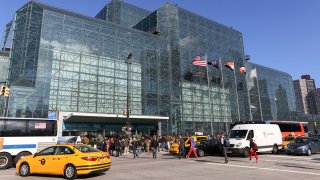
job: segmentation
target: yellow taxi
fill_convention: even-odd
[[[107,152],[103,152],[90,146],[81,144],[59,144],[52,146],[48,147],[38,152],[33,155],[26,156],[20,159],[16,165],[16,171],[19,175],[24,177],[33,174],[42,174],[59,175],[63,175],[67,179],[75,179],[79,175],[104,172],[109,170],[111,166],[111,160],[109,155]]]
[[[283,150],[287,149],[287,145],[294,141],[296,137],[292,136],[289,135],[289,136],[284,137],[282,143],[282,150]]]
[[[169,150],[170,154],[178,154],[179,152],[179,144],[177,143],[173,143],[170,148]],[[192,136],[197,145],[201,142],[199,141],[203,139],[208,139],[208,136]],[[183,137],[183,138],[185,142],[185,148],[189,148],[190,144],[190,137]]]

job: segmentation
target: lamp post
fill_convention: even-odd
[[[129,81],[130,81],[131,65],[132,61],[131,63],[132,53],[130,52],[127,57],[127,60],[125,62],[127,65],[127,95],[126,112],[126,117],[127,135],[130,136],[131,136],[131,126],[130,119],[129,117],[131,112],[130,107],[130,92],[131,88],[130,85],[131,85]]]

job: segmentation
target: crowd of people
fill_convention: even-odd
[[[102,151],[108,152],[112,156],[118,157],[124,154],[132,153],[134,156],[134,158],[138,158],[140,153],[144,152],[148,153],[152,152],[153,158],[157,158],[157,152],[162,151],[167,151],[170,147],[171,144],[176,142],[177,138],[173,136],[159,136],[161,137],[153,136],[154,137],[146,136],[135,136],[131,138],[119,137],[98,137],[92,136],[88,137],[86,136],[81,138],[83,144],[88,144]]]
[[[196,150],[196,143],[194,138],[190,138],[190,146],[187,153],[185,150],[185,142],[183,136],[159,136],[161,137],[153,136],[134,136],[129,138],[121,137],[99,137],[91,136],[89,137],[82,137],[82,143],[90,145],[102,151],[107,152],[112,156],[119,157],[125,154],[132,153],[134,158],[138,158],[141,153],[145,152],[149,154],[152,152],[153,158],[156,159],[157,157],[157,152],[164,151],[169,151],[170,147],[173,143],[177,143],[179,149],[178,158],[180,159],[183,157],[190,158],[191,154],[193,154],[193,157],[198,158]],[[221,139],[221,143],[223,146],[222,150],[225,158],[225,163],[228,163],[228,159],[226,150],[229,145],[227,138],[221,133],[211,137],[209,135],[209,139],[212,138]],[[251,162],[252,156],[255,156],[257,162],[258,162],[257,149],[257,145],[250,138],[250,154],[249,159]]]

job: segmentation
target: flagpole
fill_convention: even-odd
[[[253,121],[253,119],[251,107],[251,100],[250,93],[248,85],[248,78],[249,72],[247,76],[247,74],[244,76],[246,76],[245,80],[246,78],[246,84],[248,97],[249,105],[250,120],[251,121]]]
[[[261,103],[261,99],[260,90],[258,76],[257,70],[255,67],[256,71],[256,78],[257,82],[258,94],[259,102],[260,112],[261,120],[264,121],[263,116]]]
[[[208,90],[209,104],[209,111],[210,115],[209,113],[211,128],[211,134],[213,137],[213,124],[212,109],[212,100],[211,96],[210,83],[209,73],[208,62],[207,54],[205,54],[206,67],[207,71]]]
[[[240,121],[240,113],[239,102],[238,91],[237,84],[237,80],[235,72],[236,68],[235,69],[235,64],[234,62],[234,67],[233,71],[235,84],[236,97],[237,103],[238,118],[238,121]]]
[[[223,70],[222,67],[221,56],[219,59],[219,67],[221,75],[222,82],[222,86],[223,94],[222,92],[223,96],[223,100],[224,102],[226,98],[225,95],[224,79],[223,71],[221,70]],[[224,117],[225,123],[226,133],[228,136],[228,129],[227,116],[227,112],[225,109],[225,119]]]

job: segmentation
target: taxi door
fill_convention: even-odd
[[[56,155],[53,160],[55,166],[53,170],[56,174],[63,174],[64,172],[64,168],[66,164],[71,162],[72,163],[76,163],[72,161],[73,157],[75,156],[75,152],[68,147],[66,146],[58,146],[56,151]]]
[[[45,149],[34,155],[33,161],[31,162],[30,166],[31,166],[30,168],[33,173],[48,174],[52,174],[52,169],[54,166],[54,164],[52,160],[55,155],[55,153],[56,147],[52,146]]]

